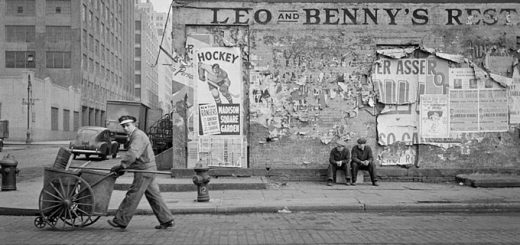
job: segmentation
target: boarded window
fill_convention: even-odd
[[[5,51],[6,68],[35,68],[35,52],[33,51]]]
[[[61,14],[63,14],[67,15],[71,13],[71,1],[69,0],[46,0],[46,15]]]
[[[6,25],[5,28],[5,33],[6,41],[9,42],[34,42],[35,40],[35,26],[25,25]]]
[[[59,109],[55,107],[51,107],[51,130],[58,130],[58,111]]]
[[[63,130],[66,131],[70,131],[70,110],[64,109],[63,112]]]
[[[47,52],[46,53],[46,67],[49,68],[71,68],[71,52],[63,52],[49,51]]]
[[[71,27],[69,26],[46,26],[46,34],[45,32],[46,41],[54,43],[59,42],[70,42],[71,40]]]
[[[34,16],[36,15],[35,6],[35,0],[6,0],[5,14],[9,16]]]

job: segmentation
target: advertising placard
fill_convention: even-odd
[[[435,94],[425,94],[421,95],[420,126],[420,138],[449,138],[448,121],[448,115],[447,111],[448,103],[448,99],[447,95]]]

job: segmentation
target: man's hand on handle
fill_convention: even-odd
[[[124,167],[120,165],[116,165],[112,167],[110,171],[111,172],[115,173],[117,176],[118,177],[124,174],[125,173],[124,168]]]

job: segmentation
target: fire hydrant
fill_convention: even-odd
[[[198,193],[197,200],[199,202],[207,202],[210,200],[208,186],[210,179],[209,172],[208,174],[209,168],[207,167],[202,167],[202,165],[198,163],[194,169],[194,170],[196,174],[192,179],[194,184],[197,185],[197,195]]]
[[[16,161],[15,157],[8,154],[4,158],[0,160],[1,169],[0,170],[2,177],[2,183],[1,190],[3,191],[7,191],[16,190],[16,176],[19,172],[19,169],[17,169],[18,162]]]

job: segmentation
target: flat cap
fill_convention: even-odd
[[[366,144],[367,140],[364,138],[359,138],[357,141],[358,144]]]

